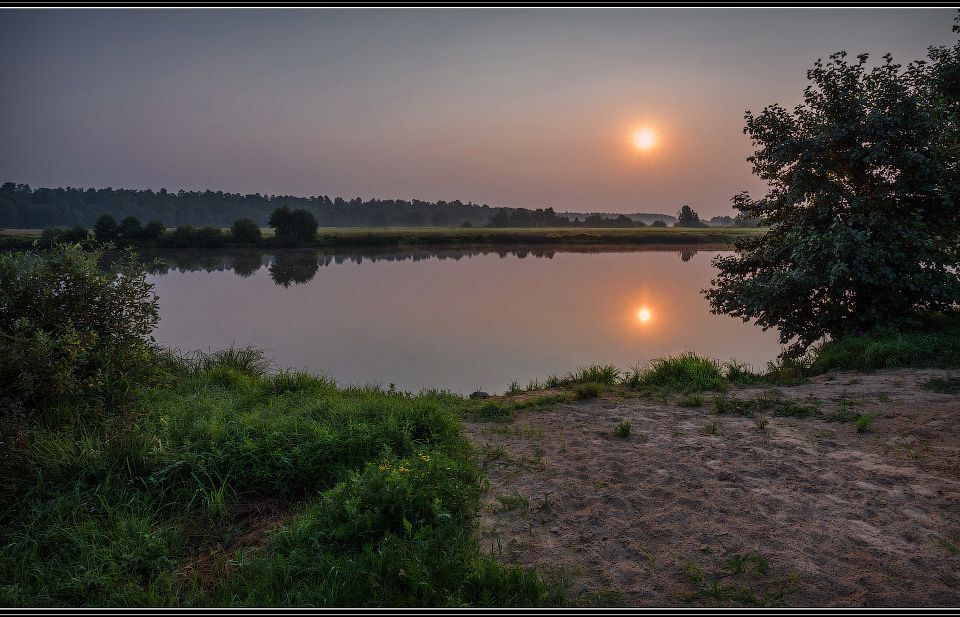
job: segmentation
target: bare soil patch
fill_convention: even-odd
[[[244,499],[231,505],[223,521],[197,520],[186,529],[188,557],[177,567],[176,575],[181,578],[195,581],[200,588],[210,587],[223,578],[233,566],[237,552],[242,549],[263,546],[270,532],[289,522],[294,515],[290,505],[275,499],[258,497]]]
[[[919,385],[934,377],[955,378],[960,372],[933,370],[886,370],[873,373],[843,372],[820,376],[803,385],[778,388],[783,399],[818,404],[822,415],[804,418],[758,413],[752,418],[717,413],[707,393],[700,408],[679,407],[674,399],[652,400],[607,393],[597,399],[558,404],[546,410],[521,410],[508,422],[466,420],[464,425],[490,481],[481,516],[481,543],[503,562],[563,569],[572,579],[572,594],[582,604],[667,605],[763,604],[797,606],[957,606],[960,598],[960,395],[934,392]],[[837,412],[869,414],[874,418],[867,432],[858,432],[851,422],[827,421],[824,416]],[[740,399],[764,395],[765,387],[728,392]],[[628,438],[615,437],[613,427],[624,420],[632,425]]]

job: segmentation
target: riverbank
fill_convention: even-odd
[[[767,228],[660,228],[654,227],[632,228],[423,228],[386,227],[382,228],[320,228],[314,242],[298,246],[305,248],[424,247],[446,246],[461,247],[502,245],[507,246],[530,245],[566,245],[575,246],[608,245],[634,246],[659,245],[664,246],[718,244],[729,245],[739,238],[764,233]],[[278,248],[270,228],[262,230],[264,239],[257,245],[231,243],[226,235],[211,246],[181,246],[169,229],[158,240],[136,241],[131,244],[141,249],[164,248],[231,248],[242,247]],[[0,233],[0,250],[22,250],[30,248],[41,236],[43,230],[25,230],[3,229]]]
[[[957,602],[960,531],[960,435],[956,421],[960,378],[956,321],[935,322],[943,345],[927,354],[907,353],[931,332],[863,337],[828,345],[807,361],[775,365],[764,375],[690,354],[664,359],[625,374],[610,366],[593,366],[491,397],[467,398],[433,390],[416,394],[375,387],[342,387],[321,376],[277,370],[256,350],[236,349],[184,358],[162,353],[149,361],[153,375],[117,404],[96,399],[50,408],[31,419],[14,401],[5,400],[0,430],[0,604],[8,606],[281,606],[914,605],[954,606]],[[878,372],[829,372],[850,363]],[[906,363],[943,368],[888,368]]]
[[[604,386],[595,397],[581,399],[567,388],[542,389],[491,399],[486,407],[512,410],[499,416],[478,408],[464,425],[491,488],[482,496],[481,541],[504,564],[570,571],[569,599],[577,604],[615,606],[956,606],[960,601],[960,370],[888,369],[868,373],[844,371],[819,375],[793,387],[764,384],[733,386],[721,392],[640,397],[624,387]]]

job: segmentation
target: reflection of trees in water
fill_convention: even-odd
[[[312,251],[291,251],[289,252],[279,252],[275,255],[274,260],[269,266],[269,273],[272,280],[277,284],[286,288],[293,284],[304,284],[310,281],[316,274],[319,268],[319,264],[316,253]]]
[[[250,251],[235,255],[232,260],[232,269],[238,275],[245,278],[251,276],[261,268],[263,264],[263,255],[256,251]]]
[[[307,283],[314,278],[320,267],[347,264],[361,264],[366,260],[372,262],[387,262],[441,260],[459,260],[488,255],[496,255],[502,259],[509,257],[552,259],[557,252],[595,253],[652,250],[618,246],[601,246],[583,247],[569,246],[545,248],[537,247],[505,248],[501,246],[466,248],[404,250],[377,248],[339,250],[333,253],[307,249],[284,249],[268,253],[255,250],[174,250],[143,252],[144,261],[160,259],[160,265],[149,267],[150,273],[161,275],[171,271],[188,272],[202,271],[209,272],[233,270],[240,277],[250,277],[266,265],[272,281],[284,287]],[[687,262],[702,248],[682,248],[678,252],[682,261]]]

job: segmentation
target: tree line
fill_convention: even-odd
[[[195,227],[191,225],[181,225],[169,230],[157,219],[143,224],[136,216],[126,216],[119,222],[110,214],[101,215],[90,230],[79,224],[69,228],[46,227],[41,235],[41,244],[47,246],[57,243],[83,242],[92,239],[102,243],[111,243],[119,246],[145,244],[166,248],[222,248],[228,246],[308,246],[317,239],[319,222],[311,212],[303,209],[294,209],[284,206],[273,211],[266,222],[274,231],[272,238],[264,238],[260,225],[248,218],[236,219],[227,230],[211,226]],[[646,227],[644,223],[622,215],[612,219],[590,214],[582,221],[571,222],[565,217],[557,217],[552,208],[525,211],[523,215],[497,213],[487,226],[496,228],[521,227],[578,227],[617,228]],[[685,204],[678,213],[676,227],[704,228],[711,227],[702,222],[695,211]],[[652,227],[667,227],[666,222],[653,221]]]
[[[280,207],[309,212],[321,227],[474,226],[517,227],[637,227],[645,224],[623,215],[588,214],[583,218],[558,215],[552,208],[538,209],[495,207],[456,200],[431,202],[419,200],[381,199],[362,200],[358,197],[348,201],[340,197],[332,198],[325,195],[309,197],[227,193],[220,191],[160,191],[104,188],[32,188],[28,185],[7,182],[0,185],[0,228],[93,227],[101,216],[108,214],[118,221],[134,218],[141,221],[157,221],[164,227],[226,228],[239,219],[248,219],[260,227],[268,225],[272,213]],[[709,222],[712,226],[734,224],[731,217],[715,217]],[[697,218],[697,224],[680,226],[703,226]]]

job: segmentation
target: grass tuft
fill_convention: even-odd
[[[626,384],[634,389],[661,392],[669,392],[692,393],[712,390],[716,391],[725,390],[728,386],[728,381],[723,377],[720,362],[689,352],[673,356],[655,359],[644,369],[636,369],[626,377]]]
[[[603,386],[599,383],[590,382],[586,383],[576,383],[573,387],[575,398],[579,400],[583,400],[597,397],[603,392]]]
[[[631,433],[631,423],[625,420],[618,423],[614,428],[614,434],[616,437],[625,439],[629,437]]]

